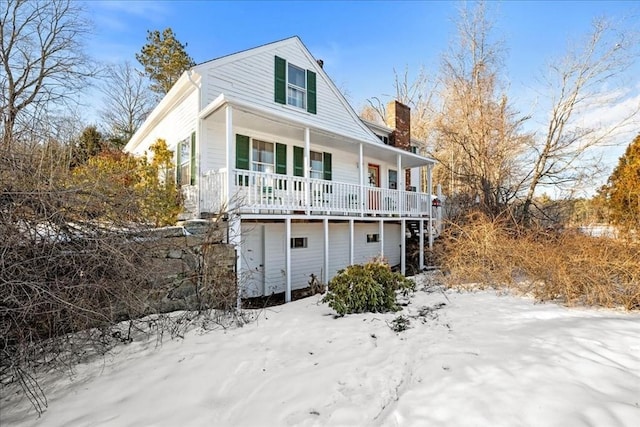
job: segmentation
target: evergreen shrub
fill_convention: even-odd
[[[376,260],[363,265],[352,265],[342,270],[329,282],[327,295],[321,301],[327,304],[341,316],[352,313],[397,311],[399,309],[396,299],[397,291],[406,294],[415,289],[415,283],[398,273],[392,271],[388,264]]]

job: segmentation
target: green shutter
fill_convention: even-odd
[[[286,174],[287,172],[286,168],[287,164],[286,155],[286,145],[278,143],[276,143],[275,161],[276,165],[275,170],[277,174]]]
[[[190,184],[195,186],[196,182],[196,135],[194,131],[191,135],[191,146],[190,173]]]
[[[250,163],[249,158],[250,151],[249,142],[249,137],[244,135],[236,134],[236,168],[238,169],[249,170]]]
[[[332,180],[332,157],[331,153],[329,153],[325,152],[324,154],[323,152],[323,165],[324,171],[323,175],[325,180]]]
[[[286,104],[286,60],[275,55],[275,102],[282,104]]]
[[[301,147],[294,146],[294,158],[293,156],[294,164],[294,176],[300,177],[304,176],[304,149]]]
[[[307,70],[307,111],[310,113],[316,114],[316,75],[314,72]]]

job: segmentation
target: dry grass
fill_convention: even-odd
[[[628,310],[640,310],[640,243],[627,240],[591,237],[573,231],[521,230],[498,220],[492,220],[476,215],[461,225],[453,224],[443,236],[443,242],[438,252],[439,262],[446,271],[446,284],[452,286],[473,283],[475,287],[510,288],[531,294],[541,301],[555,300],[570,305],[581,304],[608,307],[623,307]]]

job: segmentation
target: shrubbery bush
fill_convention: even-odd
[[[388,264],[376,260],[363,265],[352,265],[342,270],[329,282],[327,295],[321,301],[327,304],[341,316],[353,313],[398,311],[396,296],[397,291],[407,293],[415,289],[415,284],[399,273],[392,272]]]
[[[510,223],[491,220],[481,215],[475,215],[462,224],[452,224],[443,235],[437,250],[438,262],[446,273],[445,280],[447,285],[456,287],[467,283],[490,287],[509,287],[531,294],[541,301],[556,300],[569,305],[582,304],[609,307],[623,307],[629,310],[640,310],[640,241],[588,236],[572,230],[561,231],[519,228]]]

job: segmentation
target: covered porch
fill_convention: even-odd
[[[227,183],[229,179],[226,169],[206,173],[201,177],[199,186],[184,186],[185,206],[190,210],[197,210],[198,198],[200,215],[209,215],[218,213],[228,208],[231,200],[236,212],[258,214],[262,213],[271,214],[275,213],[362,216],[424,217],[429,218],[436,217],[432,202],[436,197],[425,193],[366,186],[357,184],[252,171],[233,169],[231,179],[231,198],[227,196]]]

